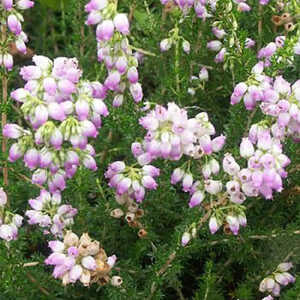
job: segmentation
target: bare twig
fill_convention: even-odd
[[[44,294],[48,296],[50,296],[50,294],[44,287],[40,286],[38,282],[30,273],[26,273],[26,275],[31,282],[35,284],[36,284],[37,288]]]
[[[30,267],[35,266],[39,264],[39,262],[32,262],[28,263],[24,263],[23,266],[24,267]]]
[[[30,178],[23,174],[17,173],[14,169],[10,168],[8,169],[11,171],[17,176],[25,180],[26,181],[31,183],[38,187],[38,188],[43,189],[45,188],[41,185],[36,183],[32,183],[32,180]]]
[[[136,47],[135,47],[131,45],[130,47],[134,50],[139,52],[145,55],[156,57],[157,56],[156,54],[146,50]]]

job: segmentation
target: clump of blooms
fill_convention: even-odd
[[[18,228],[22,226],[23,217],[17,214],[14,214],[11,212],[5,207],[7,203],[7,196],[3,189],[1,187],[0,190],[0,238],[8,242],[12,240],[16,240],[18,235]]]
[[[34,6],[34,1],[26,0],[2,0],[0,3],[1,20],[1,24],[7,25],[8,30],[8,34],[6,40],[2,41],[0,48],[0,66],[5,67],[9,72],[13,66],[13,57],[10,53],[9,48],[11,42],[14,42],[17,50],[22,54],[26,54],[27,50],[25,43],[29,40],[26,34],[22,29],[22,23],[24,20],[22,15],[22,11],[30,8]]]
[[[63,57],[57,58],[52,62],[49,58],[42,56],[34,56],[33,60],[36,65],[23,67],[20,73],[26,82],[25,86],[12,92],[11,97],[21,104],[21,108],[25,118],[31,125],[33,130],[27,130],[15,124],[7,124],[3,129],[3,136],[18,140],[11,147],[9,151],[9,160],[13,162],[22,157],[26,166],[34,172],[32,178],[33,183],[48,185],[50,192],[54,192],[65,188],[65,181],[76,173],[78,166],[82,165],[91,170],[97,170],[96,162],[93,157],[95,153],[94,149],[88,142],[88,138],[96,138],[102,121],[102,117],[108,115],[108,110],[103,100],[105,93],[103,86],[98,82],[91,82],[80,79],[82,72],[78,67],[78,63],[75,58],[71,59]]]
[[[145,165],[141,167],[135,166],[128,166],[122,161],[117,161],[109,165],[108,169],[105,174],[105,177],[109,179],[109,186],[115,188],[118,196],[126,194],[130,197],[134,199],[138,202],[142,202],[144,198],[145,194],[145,189],[149,189],[151,190],[157,188],[157,184],[154,178],[160,175],[160,170],[152,165]]]
[[[193,0],[161,0],[162,5],[169,5],[171,4],[177,7],[182,11],[184,15],[186,15],[193,9],[198,18],[200,18],[204,20],[207,18],[211,17],[212,15],[215,11],[217,3],[217,0],[209,0],[205,1]]]
[[[55,236],[62,237],[65,230],[74,223],[73,218],[77,213],[77,209],[74,208],[70,205],[61,204],[61,196],[58,192],[52,195],[48,192],[46,190],[42,190],[39,197],[35,199],[30,199],[29,204],[33,210],[27,210],[25,215],[29,218],[29,224],[33,225],[37,224],[43,228],[47,229],[49,228],[51,233]],[[46,230],[43,232],[47,233],[50,231]]]
[[[271,136],[270,130],[265,127],[259,126],[255,124],[250,128],[249,138],[244,138],[240,146],[240,150],[241,156],[248,159],[248,168],[243,170],[242,176],[240,177],[243,182],[242,189],[247,196],[258,196],[259,193],[267,199],[271,199],[273,191],[281,192],[283,188],[282,183],[282,178],[287,178],[287,173],[284,168],[291,162],[286,155],[282,153],[282,146],[279,140]]]
[[[217,27],[213,27],[212,30],[213,34],[217,37],[218,40],[212,40],[207,43],[207,49],[209,49],[211,51],[218,52],[214,60],[216,63],[220,63],[224,61],[226,53],[227,53],[226,47],[222,44],[227,40],[226,37],[226,32],[222,29]],[[223,42],[219,40],[223,40],[224,38],[224,41]]]
[[[160,105],[156,105],[155,109],[150,111],[146,116],[141,118],[139,122],[147,131],[143,144],[135,143],[132,148],[132,152],[141,164],[145,164],[156,158],[161,158],[173,160],[179,160],[183,154],[197,159],[205,155],[209,155],[214,152],[218,152],[223,147],[225,140],[225,136],[219,136],[215,138],[211,138],[215,133],[215,128],[210,122],[207,113],[204,112],[197,115],[193,118],[188,118],[187,111],[179,107],[174,103],[169,103],[167,108]]]
[[[285,80],[282,76],[277,76],[274,80],[262,73],[263,68],[262,63],[258,63],[253,69],[253,75],[245,82],[237,84],[231,97],[231,104],[233,105],[240,102],[242,98],[247,110],[253,110],[258,104],[262,112],[266,115],[271,117],[275,121],[271,127],[273,135],[279,139],[283,139],[287,136],[291,136],[295,141],[299,141],[300,135],[300,80],[297,81],[292,85]]]
[[[197,181],[191,172],[186,169],[189,169],[188,163],[174,170],[171,177],[171,183],[175,184],[182,181],[182,187],[184,192],[188,192],[191,196],[189,203],[189,207],[192,208],[200,205],[205,208],[208,205],[210,205],[212,199],[218,200],[222,198],[225,200],[221,210],[215,208],[209,222],[209,227],[212,234],[213,234],[219,229],[222,224],[227,224],[234,235],[237,235],[239,230],[240,226],[246,226],[246,222],[245,207],[241,205],[246,199],[241,187],[242,184],[239,178],[240,167],[233,158],[231,154],[227,153],[223,160],[223,170],[226,174],[224,182],[219,179],[213,179],[213,176],[219,175],[220,165],[216,159],[212,158],[202,165],[202,175]]]
[[[92,0],[85,6],[85,10],[89,13],[86,23],[88,25],[97,25],[96,32],[96,36],[98,44],[98,61],[104,63],[108,71],[108,75],[104,83],[105,89],[113,91],[113,105],[118,106],[122,105],[124,98],[124,93],[127,87],[135,102],[141,101],[143,97],[143,93],[141,85],[138,81],[139,79],[138,68],[138,60],[132,52],[132,49],[126,36],[130,33],[130,27],[127,15],[123,13],[118,13],[116,2],[113,0],[100,1]]]
[[[291,275],[288,271],[293,267],[292,263],[288,262],[284,263],[282,263],[278,265],[275,271],[270,275],[262,280],[260,284],[259,289],[261,292],[267,292],[272,294],[267,297],[263,299],[273,299],[272,296],[277,297],[281,296],[280,295],[280,291],[282,286],[286,286],[290,283],[294,283],[295,281],[295,277]]]
[[[122,284],[122,279],[118,276],[114,276],[110,278],[110,273],[115,264],[117,257],[114,255],[107,257],[105,250],[101,248],[99,242],[91,239],[87,233],[82,234],[80,238],[74,233],[69,230],[64,237],[63,242],[56,240],[49,242],[49,246],[53,252],[45,261],[46,264],[55,266],[53,273],[53,278],[58,278],[62,280],[63,285],[67,285],[79,281],[85,286],[89,286],[94,283],[98,283],[100,285],[104,285],[110,282],[113,286],[118,286]]]

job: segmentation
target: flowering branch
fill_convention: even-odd
[[[7,120],[6,109],[8,90],[8,76],[6,70],[3,70],[2,79],[2,108],[6,111],[2,112],[1,120],[2,127],[3,129],[6,124]],[[8,173],[7,162],[4,162],[3,173],[3,182],[6,187],[8,184]],[[7,30],[5,25],[1,25],[1,43],[5,44],[6,43],[7,35]],[[2,153],[6,153],[7,147],[7,139],[4,137],[2,137]]]

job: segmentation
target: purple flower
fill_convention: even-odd
[[[40,169],[36,170],[32,176],[32,181],[33,183],[41,185],[45,183],[46,181],[48,176],[47,175],[47,171],[43,169]]]
[[[246,38],[245,43],[245,48],[251,48],[255,46],[255,41],[250,38]]]
[[[1,1],[4,8],[4,9],[8,11],[12,9],[13,5],[13,0],[3,0]]]
[[[220,226],[218,222],[216,217],[215,216],[211,216],[213,217],[210,217],[209,223],[209,227],[211,234],[215,234],[219,228]]]
[[[24,152],[23,152],[18,144],[19,143],[14,143],[11,147],[9,151],[9,161],[12,162],[16,161],[17,160],[23,156],[24,154]]]
[[[43,81],[43,86],[46,92],[47,93],[52,96],[54,96],[56,94],[57,88],[56,82],[54,78],[50,77],[46,77]]]
[[[19,9],[24,10],[28,9],[34,6],[34,2],[29,0],[18,0],[16,4]]]
[[[116,30],[125,35],[129,34],[129,22],[127,17],[126,14],[117,14],[114,18],[114,20],[113,20]]]
[[[138,82],[138,72],[136,68],[137,67],[131,67],[127,72],[127,77],[131,84],[133,84],[137,82]]]
[[[120,180],[117,184],[117,193],[120,195],[126,193],[130,187],[132,182],[130,178],[124,178]]]
[[[183,232],[185,233],[182,235],[181,241],[181,245],[184,247],[188,244],[191,239],[191,234],[187,232]]]
[[[13,64],[13,56],[11,54],[7,53],[6,52],[3,56],[3,64],[5,68],[9,71],[12,70]]]
[[[81,262],[82,266],[89,270],[96,270],[97,266],[95,259],[91,256],[86,256],[82,258]]]
[[[223,39],[226,34],[226,32],[222,29],[216,28],[218,27],[213,27],[212,30],[213,34],[219,39]]]
[[[150,176],[146,175],[147,176],[143,176],[142,179],[142,183],[145,188],[151,189],[155,189],[157,188],[157,184],[154,179]]]
[[[239,225],[240,225],[237,217],[229,215],[226,218],[226,220],[229,225],[230,229],[234,235],[237,235],[239,231]]]
[[[56,149],[60,149],[63,142],[63,136],[60,130],[56,128],[53,132],[50,138],[50,142],[52,146]]]
[[[39,164],[39,154],[37,150],[33,148],[31,148],[25,153],[24,158],[25,165],[30,169],[35,169]]]
[[[24,55],[27,53],[27,50],[24,40],[23,40],[20,38],[18,38],[15,43],[17,50]]]
[[[17,227],[15,225],[11,225],[4,224],[0,225],[0,238],[1,238],[7,241],[15,240],[17,237]]]
[[[198,205],[200,205],[203,200],[205,195],[204,196],[204,192],[199,190],[200,191],[196,191],[192,196],[189,202],[189,207],[192,208]]]
[[[50,117],[55,120],[62,121],[66,118],[66,117],[62,104],[59,104],[55,102],[51,102],[48,106],[48,112]]]
[[[207,43],[207,47],[209,50],[216,51],[216,52],[220,50],[221,50],[222,46],[222,42],[221,42],[217,40],[212,40],[214,41],[211,41]]]
[[[222,135],[218,137],[217,137],[212,140],[212,149],[215,153],[216,152],[220,151],[223,147],[225,143],[226,139],[227,138],[223,135]]]
[[[97,26],[96,33],[97,39],[101,41],[107,41],[111,39],[114,33],[114,24],[112,20],[104,20],[102,23]]]
[[[7,24],[10,31],[16,35],[20,35],[21,31],[22,33],[22,28],[21,24],[16,15],[10,14],[7,19]]]
[[[97,167],[96,162],[92,156],[88,155],[86,156],[85,157],[83,161],[83,163],[85,167],[94,171],[98,170],[97,169]]]
[[[98,11],[92,11],[88,14],[87,21],[84,23],[87,25],[94,25],[100,23],[102,21],[102,17],[100,12]]]
[[[24,135],[24,131],[19,125],[15,124],[6,124],[3,129],[3,135],[6,137],[10,138],[17,139]]]
[[[143,98],[143,93],[142,89],[141,84],[137,82],[138,83],[132,84],[130,86],[130,91],[133,98],[135,102],[140,102]]]
[[[107,78],[106,77],[105,83],[104,83],[107,88],[111,90],[117,90],[118,87],[121,80],[121,77],[119,72],[115,71],[111,72]]]
[[[58,87],[60,91],[64,94],[69,95],[73,93],[75,93],[76,89],[76,87],[73,82],[67,79],[63,79],[58,82]]]
[[[226,52],[226,48],[222,48],[216,56],[214,60],[216,63],[220,63],[224,61],[225,56]]]

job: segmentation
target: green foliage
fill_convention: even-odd
[[[60,10],[64,9],[64,8],[66,4],[70,3],[70,0],[38,0],[41,4],[46,6],[55,10]]]
[[[77,207],[79,212],[75,219],[73,229],[77,234],[89,232],[92,238],[99,240],[109,255],[116,254],[118,258],[116,274],[122,276],[124,282],[121,288],[93,286],[85,289],[80,283],[65,287],[51,276],[52,268],[45,266],[43,262],[50,252],[47,243],[52,237],[42,234],[38,227],[26,225],[22,227],[19,239],[8,246],[0,241],[0,300],[35,300],[107,299],[111,300],[176,299],[213,300],[233,299],[248,300],[260,299],[264,297],[258,290],[259,282],[281,262],[287,258],[295,263],[292,274],[300,276],[300,235],[293,233],[300,228],[299,173],[300,160],[299,146],[288,140],[283,147],[292,161],[284,191],[276,194],[272,201],[256,198],[246,200],[248,225],[238,236],[227,235],[221,231],[214,235],[209,234],[206,222],[198,231],[196,239],[184,248],[180,246],[182,233],[193,223],[198,222],[204,213],[200,208],[188,209],[188,196],[177,187],[170,184],[170,173],[180,163],[158,160],[154,164],[161,169],[158,190],[149,192],[142,206],[145,211],[142,221],[149,235],[143,239],[138,238],[136,229],[130,228],[123,220],[111,218],[110,211],[117,207],[113,193],[104,177],[104,173],[109,163],[116,160],[126,160],[129,164],[134,160],[130,150],[130,144],[146,134],[137,121],[144,114],[128,94],[122,107],[113,109],[111,96],[107,98],[110,114],[104,121],[98,138],[92,143],[96,150],[97,172],[80,169],[74,178],[68,182],[67,188],[63,193],[63,201]],[[139,69],[146,101],[164,104],[173,101],[187,108],[191,116],[206,110],[218,133],[224,132],[227,137],[227,144],[220,157],[229,150],[239,159],[238,145],[252,122],[260,121],[261,115],[258,111],[253,114],[245,110],[242,103],[231,108],[229,101],[233,86],[238,82],[246,80],[252,67],[256,62],[256,49],[246,49],[242,54],[230,49],[230,58],[225,69],[222,64],[216,65],[213,61],[215,54],[206,50],[206,42],[215,38],[211,32],[211,20],[204,22],[194,15],[186,17],[179,26],[179,34],[191,43],[191,52],[189,56],[174,46],[166,53],[159,52],[159,42],[168,36],[178,21],[178,11],[165,14],[159,0],[119,0],[119,11],[132,15],[130,42],[136,48],[141,48],[153,55],[146,55]],[[97,62],[95,34],[94,30],[85,26],[84,0],[39,0],[33,9],[26,12],[24,25],[30,39],[29,45],[35,53],[53,58],[58,56],[77,57],[83,70],[83,78],[104,82],[106,73],[105,67]],[[39,189],[24,180],[20,175],[31,176],[21,161],[13,164],[9,163],[9,185],[6,189],[13,210],[22,214],[28,207],[28,199],[38,196]],[[266,6],[263,15],[263,32],[259,36],[257,32],[257,1],[247,1],[253,3],[253,14],[241,14],[234,9],[240,28],[237,33],[241,44],[247,36],[255,39],[262,45],[272,41],[278,33],[274,32],[270,18],[274,12]],[[197,75],[202,65],[208,65],[210,80],[198,88],[194,97],[187,92],[192,75]],[[300,61],[299,56],[290,68],[277,65],[291,83],[300,77]],[[300,300],[300,282],[298,278],[295,284],[284,288],[280,300]],[[25,123],[15,111],[11,98],[8,105],[1,105],[0,110],[7,113],[11,122]],[[23,85],[20,78],[15,71],[9,80],[10,91]],[[224,21],[224,10],[219,10],[217,16],[218,21]],[[1,167],[7,159],[7,153],[0,153]],[[166,263],[175,250],[176,258],[166,267]],[[38,262],[37,266],[23,267],[27,262]],[[24,64],[30,64],[29,59],[18,63],[18,69]],[[195,162],[194,169],[199,171],[199,166]],[[228,0],[218,0],[226,5]],[[165,269],[162,275],[158,275],[161,269]]]

